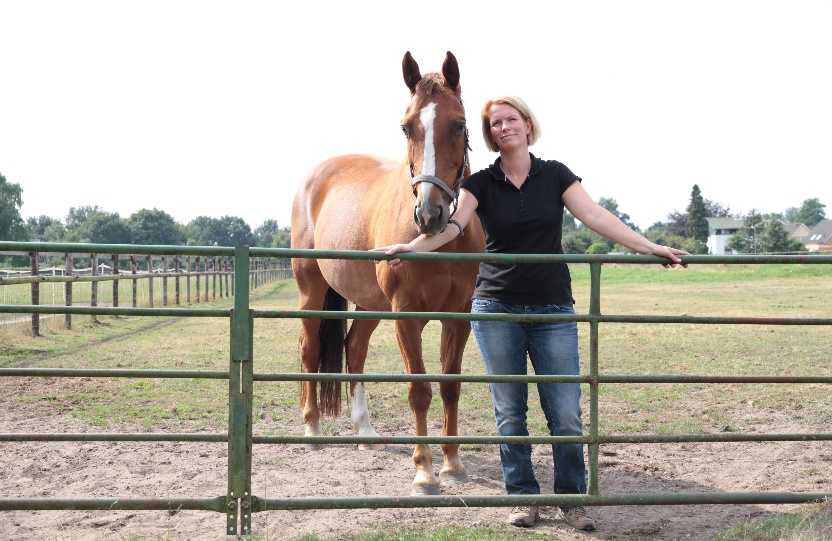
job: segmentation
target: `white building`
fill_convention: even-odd
[[[725,245],[730,237],[743,227],[743,221],[728,217],[722,218],[708,217],[707,219],[709,226],[709,233],[707,243],[709,254],[714,255],[736,255],[739,253],[733,250],[726,251]]]

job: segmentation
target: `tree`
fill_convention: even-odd
[[[706,245],[698,240],[677,235],[672,234],[666,226],[660,223],[652,225],[646,232],[644,236],[649,240],[659,245],[670,246],[683,250],[694,255],[709,253]]]
[[[583,236],[574,231],[564,235],[562,238],[562,247],[565,254],[584,254],[590,245],[585,240]]]
[[[132,234],[131,230],[126,221],[120,218],[119,213],[112,213],[100,212],[90,216],[83,226],[81,230],[84,237],[93,243],[110,244],[129,244],[131,240]]]
[[[141,209],[132,215],[126,220],[131,232],[131,242],[135,244],[164,245],[176,245],[181,244],[184,237],[184,233],[181,228],[171,216],[165,212],[154,208],[153,210]]]
[[[85,242],[103,244],[130,244],[132,233],[129,225],[126,220],[122,219],[119,214],[106,212],[97,205],[94,206],[71,207],[67,215],[65,241],[70,242]]]
[[[618,204],[615,199],[602,197],[598,201],[599,205],[607,210],[631,229],[638,230],[638,229],[634,224],[630,222],[630,216],[625,213],[620,213],[618,209]]]
[[[255,240],[250,227],[241,217],[233,216],[224,216],[220,219],[224,236],[219,244],[223,246],[249,246],[253,244]]]
[[[18,241],[27,239],[27,230],[24,222],[20,214],[20,208],[23,204],[22,197],[22,190],[19,184],[7,182],[6,178],[0,173],[0,240]]]
[[[762,217],[756,209],[751,209],[748,214],[743,220],[743,227],[731,236],[726,243],[726,248],[734,250],[740,253],[755,253],[760,252],[758,235],[762,234],[763,226],[763,221]]]
[[[39,240],[45,242],[62,242],[66,231],[62,222],[58,219],[53,218],[46,215],[28,218],[26,225],[28,232],[28,238],[34,240]]]
[[[704,200],[699,189],[698,185],[694,184],[691,194],[690,202],[687,208],[688,215],[685,226],[686,237],[698,240],[703,243],[707,243],[709,232],[709,227],[706,219],[707,211]]]
[[[789,240],[788,235],[783,226],[783,222],[777,219],[772,219],[764,222],[762,229],[759,233],[758,239],[759,245],[759,251],[769,253],[801,251],[806,250],[802,242]]]
[[[568,232],[574,231],[577,227],[576,221],[574,217],[568,210],[564,208],[563,218],[562,225],[562,231],[564,234]]]
[[[75,207],[70,208],[66,218],[66,227],[67,231],[76,231],[80,232],[90,217],[96,214],[104,212],[99,206],[89,206]]]
[[[795,207],[788,207],[783,213],[783,218],[786,223],[795,223],[797,222],[796,218],[799,211],[799,209]]]
[[[280,229],[273,239],[270,247],[275,248],[291,248],[291,234],[290,229],[288,226]]]
[[[597,242],[588,247],[585,253],[590,254],[605,254],[609,253],[610,249],[606,242]]]
[[[255,229],[254,229],[253,233],[255,240],[256,246],[267,248],[271,247],[273,239],[280,229],[277,221],[273,219],[268,219]]]
[[[820,203],[819,198],[812,198],[804,200],[804,201],[794,217],[794,222],[801,222],[811,227],[815,225],[826,218],[825,213],[825,204]]]
[[[680,237],[685,237],[686,233],[687,214],[678,212],[675,209],[667,215],[667,222],[665,223],[668,233]]]
[[[724,206],[720,203],[705,199],[704,202],[706,210],[706,217],[731,217],[730,206]]]
[[[212,246],[216,245],[223,246],[234,246],[251,245],[255,242],[255,238],[251,231],[250,227],[241,217],[225,216],[219,219],[205,216],[199,216],[190,222],[186,227],[188,244],[193,245]]]

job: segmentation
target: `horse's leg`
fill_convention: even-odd
[[[370,337],[379,324],[380,320],[371,320],[355,319],[351,325],[347,338],[347,362],[349,374],[363,373],[368,350],[368,346]],[[351,382],[350,386],[352,399],[351,404],[351,417],[354,428],[359,436],[379,436],[371,425],[366,400],[364,384],[360,382]],[[384,444],[359,444],[358,449],[363,450],[379,450],[384,448]]]
[[[324,304],[324,299],[328,286],[318,268],[316,260],[306,259],[297,259],[292,262],[299,290],[299,309],[321,310]],[[301,319],[301,328],[299,346],[304,372],[311,373],[318,373],[318,360],[321,348],[320,339],[320,319]],[[300,395],[301,405],[305,427],[305,436],[321,436],[320,413],[318,403],[317,382],[307,381],[300,384],[301,391]],[[310,450],[317,450],[323,448],[322,444],[310,443],[303,446]]]
[[[442,321],[441,350],[441,359],[443,374],[461,374],[462,355],[471,330],[470,322],[465,321]],[[458,436],[458,405],[461,386],[461,382],[440,382],[440,393],[444,406],[443,436]],[[443,443],[441,447],[444,455],[444,463],[440,475],[440,481],[443,486],[471,482],[470,478],[466,472],[458,453],[459,444]]]
[[[408,374],[424,374],[425,370],[422,356],[421,333],[427,321],[396,320],[395,324],[396,334]],[[441,495],[440,482],[433,472],[432,455],[428,444],[416,444],[413,455],[413,461],[417,471],[413,482],[411,495]],[[416,436],[427,436],[427,414],[432,398],[431,382],[410,382],[408,386],[408,401],[414,416]]]
[[[300,340],[300,349],[304,372],[311,373],[317,373],[317,363],[320,347],[318,338],[320,325],[320,320],[302,319],[302,324]],[[313,381],[301,382],[301,406],[305,427],[304,436],[318,436],[322,435],[320,427],[320,412],[318,404],[317,387],[317,382]],[[308,443],[303,446],[309,450],[318,450],[323,448],[323,444],[317,443]]]

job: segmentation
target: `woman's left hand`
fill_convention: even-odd
[[[675,268],[676,264],[681,264],[683,268],[689,267],[679,259],[678,255],[690,255],[688,252],[665,246],[653,244],[649,255],[654,255],[670,259],[673,263],[666,263],[662,265],[666,268]]]
[[[369,251],[383,252],[389,256],[395,255],[397,253],[412,251],[410,244],[396,244],[394,245],[374,248]],[[387,261],[388,265],[394,268],[400,266],[403,262],[397,258]],[[375,260],[375,264],[377,265],[383,260]]]

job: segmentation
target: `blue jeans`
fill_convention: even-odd
[[[471,321],[472,329],[489,375],[527,375],[527,354],[537,375],[576,375],[580,373],[577,322],[525,323],[521,322]],[[583,434],[580,403],[580,383],[539,383],[538,388],[541,404],[551,436],[574,436]],[[528,383],[491,383],[491,391],[498,436],[527,436]],[[540,494],[540,489],[532,468],[530,444],[500,444],[500,454],[507,494]],[[554,444],[554,494],[584,494],[586,490],[586,474],[582,444]],[[574,314],[573,305],[515,305],[474,298],[471,313],[548,314]]]

